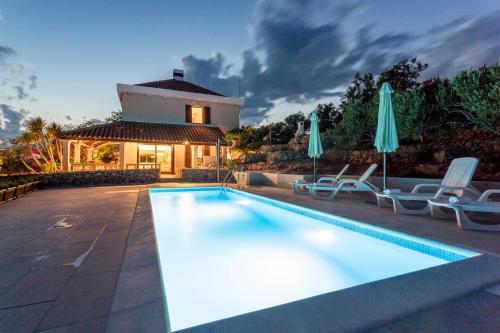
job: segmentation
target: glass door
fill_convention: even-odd
[[[172,159],[173,146],[171,145],[157,145],[156,148],[156,163],[159,165],[161,174],[162,173],[172,173],[173,169],[173,157]]]
[[[138,168],[141,169],[145,169],[154,168],[155,166],[155,145],[139,144],[138,147]]]

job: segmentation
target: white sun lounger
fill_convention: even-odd
[[[320,184],[322,186],[335,186],[338,182],[341,177],[346,171],[349,167],[349,164],[346,164],[340,172],[336,176],[332,177],[328,176],[319,178],[316,183],[308,183],[303,180],[298,180],[291,183],[291,185],[295,194],[309,194],[309,190],[308,190],[307,186],[316,185]]]
[[[406,193],[395,191],[387,191],[379,193],[375,193],[379,207],[387,207],[393,206],[395,213],[406,214],[426,214],[431,213],[432,217],[439,218],[447,218],[450,214],[443,213],[440,207],[428,205],[428,199],[436,199],[436,201],[447,202],[450,196],[464,196],[474,198],[479,197],[480,192],[473,188],[470,183],[478,163],[477,158],[468,157],[463,158],[458,158],[453,160],[440,184],[417,184],[410,193]],[[419,202],[421,207],[411,208],[403,206],[402,202]],[[435,190],[430,193],[429,190]],[[421,192],[424,190],[428,192]]]
[[[456,217],[458,226],[464,229],[472,230],[493,231],[500,232],[500,202],[489,201],[490,196],[493,194],[500,194],[500,190],[487,190],[481,195],[477,201],[472,201],[462,200],[455,198],[451,198],[446,202],[434,199],[429,199],[428,201],[431,206],[443,207],[454,210]],[[497,217],[498,224],[489,224],[476,222],[467,216],[466,212],[471,213],[490,213]]]
[[[313,185],[307,186],[313,199],[321,199],[326,200],[335,198],[340,191],[349,192],[375,192],[380,190],[376,186],[367,181],[372,174],[378,166],[377,164],[372,164],[359,179],[342,179],[334,186]]]

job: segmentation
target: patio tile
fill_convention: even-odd
[[[135,245],[127,246],[125,254],[125,258],[123,262],[122,269],[124,270],[128,270],[142,266],[157,263],[156,244],[153,242]]]
[[[129,234],[128,230],[114,232],[109,230],[110,225],[108,224],[104,233],[100,236],[95,245],[95,248],[101,248],[114,247],[118,246],[123,247],[126,245],[127,239]]]
[[[64,243],[73,243],[90,241],[94,241],[104,226],[104,225],[100,226],[96,226],[92,228],[86,229],[80,229],[83,227],[81,227],[73,232],[69,237],[64,240]]]
[[[51,253],[57,250],[58,247],[70,233],[65,235],[60,233],[56,234],[49,234],[48,233],[41,234],[21,248],[14,251],[10,256],[11,258],[43,255]]]
[[[162,288],[160,272],[157,263],[144,266],[138,267],[131,270],[125,271],[120,274],[114,297],[112,308],[111,312],[114,312],[138,306],[155,300],[163,297],[163,288]]]
[[[118,272],[105,272],[95,274],[72,277],[60,294],[52,307],[45,317],[39,327],[40,330],[59,327],[106,316],[109,312],[112,300],[113,293],[116,283]]]
[[[386,279],[336,292],[336,297],[326,298],[321,296],[317,298],[329,302],[329,306],[339,310],[333,312],[332,317],[349,330],[361,330],[366,328],[367,323],[374,325],[383,318],[387,320],[393,319],[406,313],[411,313],[423,308],[425,304],[436,303],[473,292],[479,288],[484,288],[487,281],[500,280],[500,259],[496,257],[480,256],[456,262]],[[355,310],[361,308],[369,310],[361,312]],[[474,269],[475,275],[470,275],[470,269]]]
[[[14,286],[9,289],[0,299],[0,309],[49,301],[55,300],[60,291],[63,289],[66,283],[74,271],[74,268],[67,266],[54,268],[44,267],[32,270],[28,273]]]
[[[18,249],[26,245],[27,243],[36,238],[36,234],[26,234],[22,235],[10,235],[4,238],[0,241],[0,250]]]
[[[100,333],[105,332],[107,320],[107,318],[100,318],[98,319],[81,322],[74,324],[68,325],[46,330],[41,331],[37,331],[37,333]]]
[[[0,332],[17,333],[32,333],[36,328],[40,320],[50,307],[51,303],[49,302],[14,308],[10,309],[0,310]]]
[[[0,268],[0,288],[5,287],[12,285],[16,283],[27,273],[32,269],[39,265],[43,258],[39,256],[33,257],[18,258],[8,259],[4,259],[2,264]]]
[[[135,333],[140,332],[157,333],[163,333],[167,331],[165,317],[164,304],[161,298],[154,301],[134,308],[112,313],[109,317],[106,332],[109,333]]]
[[[10,288],[8,287],[4,287],[0,288],[0,297],[6,293],[6,292],[10,290]]]
[[[151,224],[151,227],[147,228],[138,229],[132,230],[130,232],[128,243],[130,245],[136,245],[144,243],[156,241],[154,228]]]
[[[421,332],[434,333],[443,332],[466,333],[472,332],[495,333],[500,330],[500,297],[483,292],[479,292],[457,301],[449,302],[403,318],[375,329],[369,331],[369,333],[415,332]]]
[[[7,258],[10,254],[14,252],[16,250],[10,249],[3,249],[5,250],[0,250],[0,263],[3,258]]]
[[[124,251],[124,245],[116,247],[98,248],[94,248],[90,253],[85,259],[81,265],[77,270],[75,274],[78,275],[90,274],[94,273],[119,270],[121,265]]]
[[[41,266],[49,266],[54,267],[74,262],[79,256],[89,249],[93,242],[80,242],[78,243],[64,243],[58,246],[55,251],[47,255],[47,258],[42,262]]]
[[[108,232],[128,232],[130,227],[131,221],[129,220],[127,221],[122,221],[118,222],[110,223],[107,225],[106,230]]]

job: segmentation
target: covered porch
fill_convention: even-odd
[[[63,167],[65,171],[113,170],[134,169],[159,169],[162,174],[174,174],[176,169],[183,168],[215,168],[217,155],[216,147],[217,139],[223,137],[222,131],[216,127],[193,125],[181,125],[128,122],[117,122],[64,132],[62,139],[63,145]],[[224,140],[220,140],[220,161],[222,166],[230,156],[228,145]]]

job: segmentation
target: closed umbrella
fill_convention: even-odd
[[[316,165],[315,160],[320,157],[323,152],[318,125],[318,117],[315,111],[310,114],[310,123],[311,121],[309,139],[308,156],[313,158],[313,181],[316,182]]]
[[[386,157],[388,153],[394,152],[399,147],[397,132],[391,98],[393,91],[389,83],[388,82],[384,82],[379,92],[380,95],[378,117],[378,122],[375,142],[375,146],[379,152],[384,154],[383,183],[383,188],[386,189],[387,165]]]

